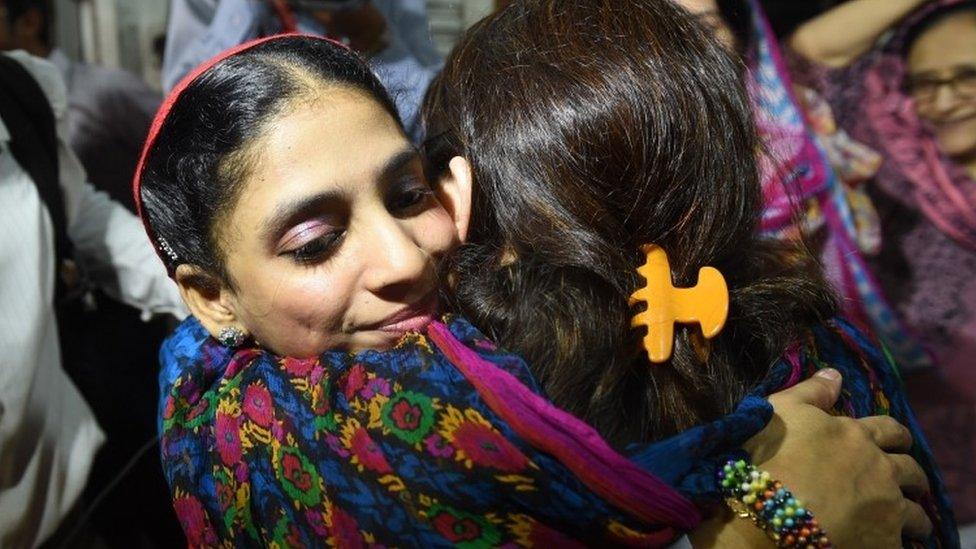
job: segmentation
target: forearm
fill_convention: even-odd
[[[80,194],[79,214],[69,226],[69,235],[74,243],[79,257],[96,283],[116,298],[143,311],[146,316],[154,314],[171,314],[179,318],[185,317],[187,313],[179,292],[174,282],[168,278],[162,263],[156,256],[139,220],[121,205],[111,201],[105,193],[95,191],[89,184],[84,184]]]
[[[789,46],[799,54],[813,61],[831,67],[845,67],[871,49],[880,36],[904,17],[929,0],[852,0],[836,7],[801,25],[789,39]]]

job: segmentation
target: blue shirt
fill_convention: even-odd
[[[197,66],[223,51],[256,38],[281,32],[281,23],[266,0],[172,0],[170,10],[162,72],[163,88],[168,91]],[[388,46],[370,59],[374,70],[394,99],[407,132],[414,137],[419,137],[419,110],[427,88],[442,66],[442,59],[430,39],[424,0],[372,0],[373,5],[387,18]],[[324,35],[324,29],[307,14],[297,13],[298,27],[301,32]]]

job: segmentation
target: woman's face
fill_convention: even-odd
[[[425,180],[419,156],[389,113],[362,92],[334,88],[311,99],[299,100],[286,114],[278,117],[248,153],[255,161],[234,207],[216,232],[232,286],[222,291],[222,299],[235,318],[236,325],[244,327],[259,343],[277,354],[296,357],[314,356],[326,350],[384,349],[393,346],[405,332],[423,328],[437,312],[438,259],[457,245],[458,235],[453,219],[436,198]]]
[[[976,13],[962,13],[947,18],[924,32],[911,47],[908,58],[909,74],[909,86],[914,97],[919,115],[928,122],[935,133],[943,150],[951,157],[967,161],[976,160]]]
[[[737,51],[738,47],[737,40],[733,31],[724,18],[718,5],[716,0],[676,0],[676,2],[688,11],[703,25],[707,28],[713,31],[716,37],[726,49],[733,52]]]

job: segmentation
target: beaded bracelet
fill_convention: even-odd
[[[828,548],[833,546],[810,511],[785,488],[781,482],[773,480],[768,472],[762,471],[742,460],[736,461],[729,460],[717,473],[729,506],[742,518],[749,518],[771,538],[780,547]]]

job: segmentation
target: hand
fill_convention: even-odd
[[[905,497],[921,495],[930,489],[925,473],[914,459],[902,452],[910,451],[912,440],[909,430],[890,417],[877,416],[858,419],[831,416],[825,410],[831,409],[840,394],[840,374],[833,370],[823,370],[812,378],[788,390],[772,395],[769,399],[775,410],[774,418],[767,427],[745,445],[756,466],[780,480],[810,508],[837,547],[896,547],[901,545],[901,536],[924,538],[932,531],[932,525],[921,506]]]
[[[769,425],[744,445],[756,467],[770,472],[773,478],[780,480],[812,511],[836,547],[900,547],[902,534],[912,537],[926,537],[933,527],[920,506],[904,496],[922,494],[930,489],[924,471],[911,457],[900,453],[908,450],[912,443],[910,432],[891,417],[871,417],[857,420],[829,415],[825,410],[830,410],[840,394],[840,374],[833,370],[823,370],[812,378],[770,397],[775,413]],[[736,518],[726,511],[691,534],[694,546],[743,547],[772,546],[772,542],[749,521]]]

